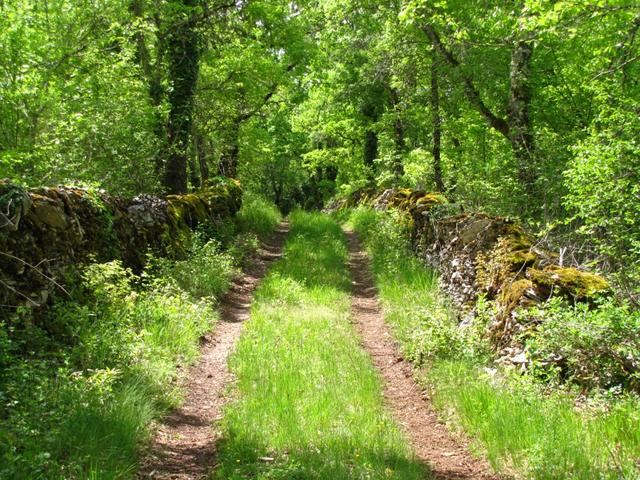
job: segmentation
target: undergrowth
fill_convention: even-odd
[[[242,208],[238,214],[238,224],[241,230],[247,232],[254,232],[262,237],[271,233],[276,227],[282,219],[282,215],[278,209],[274,204],[263,198],[251,193],[244,195]]]
[[[384,409],[379,378],[367,355],[359,346],[356,333],[349,320],[350,304],[350,279],[346,264],[348,254],[344,236],[337,224],[325,215],[294,212],[291,217],[292,225],[282,261],[275,265],[258,289],[249,320],[229,364],[237,379],[235,400],[226,410],[222,423],[225,438],[218,455],[218,468],[213,477],[219,479],[412,479],[425,478],[422,468],[412,457],[405,440]]]
[[[447,300],[439,290],[436,274],[412,255],[402,218],[363,207],[340,214],[360,235],[372,257],[374,273],[384,307],[386,320],[390,323],[406,357],[421,368],[420,380],[431,390],[435,405],[445,417],[476,440],[475,446],[486,455],[496,470],[532,479],[634,479],[640,477],[640,400],[633,394],[623,394],[615,359],[633,358],[633,346],[637,340],[637,317],[623,307],[614,308],[610,302],[595,309],[556,303],[545,305],[547,320],[525,340],[529,342],[532,367],[525,375],[493,365],[491,348],[483,338],[487,315],[460,324]],[[547,359],[561,351],[573,375],[563,375]],[[584,385],[600,386],[602,377],[616,385],[608,390],[594,389],[585,395]],[[482,302],[478,310],[490,313],[490,307]]]
[[[258,246],[254,231],[263,235],[273,222],[260,219],[261,212],[273,216],[273,209],[264,203],[258,211],[244,217],[241,238],[226,241],[223,249],[221,239],[208,240],[202,232],[194,236],[191,255],[185,260],[150,259],[148,269],[138,276],[117,262],[88,265],[67,299],[60,300],[44,319],[33,319],[28,311],[20,311],[0,325],[0,479],[119,479],[132,477],[137,469],[138,450],[148,437],[151,422],[180,402],[182,393],[176,381],[181,367],[197,360],[200,336],[213,326],[217,318],[216,303],[226,290],[240,263],[250,250]],[[228,238],[237,227],[229,226],[220,231]]]

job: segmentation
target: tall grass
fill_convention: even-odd
[[[225,438],[218,458],[219,466],[213,477],[221,479],[311,479],[411,479],[424,478],[422,467],[413,460],[403,437],[383,408],[380,381],[367,355],[359,346],[356,333],[349,320],[350,304],[349,296],[350,280],[346,266],[347,254],[345,239],[339,227],[325,215],[296,212],[292,216],[292,225],[283,260],[276,265],[259,288],[249,322],[230,361],[231,368],[237,377],[235,400],[226,411],[222,422]]]
[[[197,358],[199,337],[215,323],[217,315],[209,300],[195,298],[180,287],[177,282],[164,278],[147,291],[137,291],[134,284],[141,280],[115,262],[107,264],[93,265],[86,269],[83,292],[76,294],[76,301],[60,303],[50,315],[48,327],[55,330],[55,335],[30,325],[13,341],[15,348],[34,350],[29,359],[11,358],[1,384],[12,404],[0,422],[0,434],[5,441],[0,446],[3,461],[0,470],[0,478],[50,479],[69,478],[119,479],[132,476],[136,469],[137,449],[147,436],[150,422],[179,401],[181,392],[176,385],[177,366],[189,364]],[[210,269],[228,277],[228,264],[211,263],[202,275],[211,276]],[[36,343],[25,335],[41,336]]]
[[[191,258],[181,261],[155,260],[143,276],[135,275],[116,262],[88,266],[72,299],[59,303],[44,322],[35,323],[27,316],[16,315],[11,321],[0,325],[0,479],[120,479],[134,477],[139,450],[149,436],[151,423],[181,401],[182,392],[177,381],[183,366],[193,363],[199,355],[199,339],[217,320],[216,303],[228,287],[246,247],[235,244],[223,252],[218,241],[203,241],[196,236]],[[246,233],[255,228],[262,232],[275,223],[272,210],[261,210],[243,225]],[[267,220],[259,220],[262,213],[271,217]]]
[[[499,379],[467,361],[442,361],[435,364],[428,375],[428,382],[435,389],[434,401],[441,410],[453,412],[463,428],[481,442],[492,465],[499,471],[516,471],[528,477],[542,480],[563,479],[640,479],[640,472],[635,468],[640,457],[640,403],[630,397],[609,405],[606,410],[577,410],[570,395],[560,392],[542,395],[536,387],[523,378]]]
[[[421,381],[431,390],[435,405],[450,420],[469,434],[497,471],[512,473],[522,477],[542,480],[561,479],[640,479],[637,467],[640,459],[640,400],[630,396],[615,400],[602,400],[595,406],[576,408],[576,397],[565,391],[547,392],[532,378],[493,368],[488,362],[489,349],[482,339],[483,324],[472,324],[461,328],[446,299],[438,290],[437,276],[414,257],[409,248],[406,232],[398,218],[365,208],[360,208],[349,212],[345,219],[362,237],[373,259],[375,277],[385,309],[385,315],[405,353],[416,365],[424,367]]]
[[[237,218],[240,229],[244,232],[256,232],[261,238],[272,232],[282,219],[282,216],[275,204],[255,194],[249,193],[243,197],[243,204]]]

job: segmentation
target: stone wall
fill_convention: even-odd
[[[221,179],[197,193],[178,196],[157,197],[144,195],[131,199],[113,197],[103,192],[69,187],[43,188],[25,190],[6,181],[0,181],[0,306],[0,315],[21,306],[37,307],[48,303],[54,291],[62,292],[65,276],[73,273],[82,263],[90,260],[105,261],[120,259],[129,267],[138,270],[142,267],[149,252],[162,256],[180,257],[183,253],[191,230],[204,223],[214,223],[234,216],[241,206],[242,194],[239,184],[232,180]]]
[[[599,275],[559,264],[559,255],[538,246],[533,236],[528,233],[515,220],[478,213],[461,213],[457,207],[449,204],[442,195],[407,189],[389,189],[381,193],[369,190],[359,192],[346,201],[346,205],[366,204],[382,210],[395,208],[408,215],[412,245],[417,255],[439,272],[441,285],[463,312],[471,310],[480,294],[496,302],[498,310],[488,332],[498,349],[510,345],[513,337],[527,327],[521,320],[518,311],[547,299],[552,295],[561,295],[573,301],[589,301],[596,296],[606,293],[609,289],[607,281]]]

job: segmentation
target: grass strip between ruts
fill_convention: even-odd
[[[424,479],[424,468],[413,458],[405,439],[384,408],[380,380],[369,358],[359,345],[357,333],[350,322],[350,280],[346,264],[348,256],[344,235],[338,225],[326,215],[295,212],[291,216],[292,226],[283,259],[276,265],[258,289],[250,319],[230,361],[230,367],[237,377],[235,399],[226,410],[222,423],[224,438],[220,448],[215,478],[236,479],[246,478],[271,479]]]

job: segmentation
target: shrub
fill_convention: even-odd
[[[601,388],[605,389],[620,388],[640,391],[640,312],[613,300],[604,300],[592,307],[586,304],[569,305],[559,299],[552,299],[544,305],[530,312],[533,317],[540,319],[540,324],[528,338],[522,339],[527,347],[532,364],[534,373],[545,378],[572,382],[586,389]]]
[[[179,393],[175,384],[176,366],[194,361],[198,354],[198,340],[216,318],[211,302],[225,290],[234,271],[231,254],[221,252],[215,242],[209,242],[190,259],[175,264],[156,262],[155,278],[137,276],[117,262],[90,265],[84,271],[82,284],[73,290],[73,298],[58,303],[41,326],[16,315],[8,323],[0,325],[0,436],[0,478],[121,478],[135,473],[137,447],[147,437],[149,422],[178,401]]]
[[[637,140],[640,135],[640,119],[634,105],[623,105],[623,108],[608,107],[599,114],[597,125],[588,137],[573,147],[575,157],[564,174],[568,193],[562,200],[579,225],[577,232],[596,250],[606,267],[612,270],[622,292],[639,306],[640,299],[640,146]]]
[[[219,243],[213,239],[194,249],[191,257],[187,260],[173,262],[165,260],[159,260],[162,272],[161,278],[173,285],[178,289],[187,293],[194,299],[204,298],[215,302],[225,293],[231,280],[238,273],[233,256],[228,252],[223,251]]]

